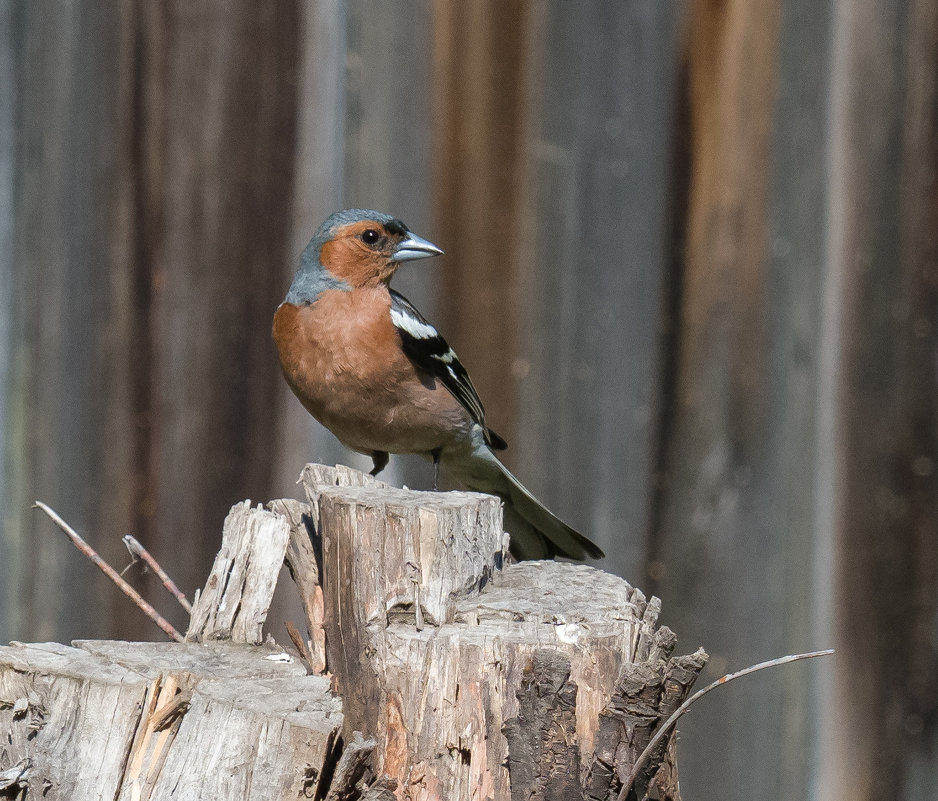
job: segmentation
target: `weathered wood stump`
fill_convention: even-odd
[[[56,644],[22,645],[0,648],[0,776],[0,797],[78,801],[89,799],[196,799],[303,798],[320,783],[322,767],[337,760],[343,720],[340,701],[331,694],[327,677],[312,676],[280,650],[227,643],[206,645],[106,642],[76,642],[74,648]]]
[[[556,562],[529,562],[507,565],[507,541],[502,530],[499,501],[489,496],[469,493],[417,493],[389,488],[361,474],[341,474],[310,464],[302,477],[322,541],[327,656],[343,705],[346,729],[366,731],[377,739],[375,771],[399,782],[398,797],[412,799],[606,799],[614,796],[659,723],[678,707],[706,661],[705,653],[671,659],[676,638],[667,628],[655,629],[661,602],[646,598],[622,579],[587,566]],[[654,798],[678,798],[673,744],[665,744],[635,784],[638,799],[654,784]]]
[[[419,493],[394,489],[354,470],[308,465],[302,478],[308,501],[273,501],[268,511],[239,503],[226,521],[223,546],[193,611],[186,644],[82,642],[74,646],[16,644],[0,652],[0,797],[78,801],[86,799],[392,799],[428,800],[614,799],[653,732],[686,696],[707,655],[671,658],[676,637],[656,624],[660,605],[620,579],[587,566],[552,562],[509,564],[498,499],[470,493]],[[279,648],[258,645],[277,574],[285,558],[302,594],[309,639],[299,641],[307,667]],[[640,771],[629,798],[678,799],[674,744],[670,736]]]

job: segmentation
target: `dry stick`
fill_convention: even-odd
[[[148,567],[156,573],[163,585],[176,599],[185,610],[191,616],[192,608],[185,595],[165,572],[153,556],[131,535],[125,535],[122,540],[134,560],[139,559],[143,560]]]
[[[79,551],[86,556],[103,572],[152,620],[170,637],[179,642],[183,642],[183,636],[165,619],[105,561],[98,555],[96,551],[75,532],[57,513],[44,503],[36,501],[33,506],[43,511],[70,539]]]
[[[733,680],[760,670],[800,660],[834,654],[833,648],[819,651],[785,656],[757,664],[731,674],[727,674],[694,694],[683,702],[656,732],[636,761],[628,778],[617,796],[617,801],[623,801],[631,788],[644,762],[661,740],[673,727],[681,716],[686,713],[691,705],[708,692]]]

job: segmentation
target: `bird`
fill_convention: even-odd
[[[433,461],[433,488],[437,489],[440,466],[470,490],[494,494],[502,499],[510,553],[518,560],[564,557],[579,560],[605,557],[598,546],[554,515],[503,465],[494,452],[508,447],[505,441],[486,424],[484,407],[466,369],[437,329],[403,296],[388,285],[400,265],[444,253],[429,241],[412,233],[400,219],[370,209],[347,209],[335,212],[324,221],[302,253],[290,288],[273,316],[273,337],[286,381],[306,410],[351,450],[372,456],[372,475],[378,475],[389,461],[389,454],[420,454]]]

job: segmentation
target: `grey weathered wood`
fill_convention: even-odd
[[[292,191],[286,193],[291,200],[291,220],[288,253],[282,263],[270,262],[271,271],[267,279],[284,296],[289,286],[300,255],[318,226],[329,214],[343,206],[343,166],[345,147],[346,7],[344,0],[310,0],[299,4],[298,57],[296,96],[296,141]],[[347,452],[331,434],[308,414],[284,381],[278,381],[276,459],[273,489],[274,497],[291,495],[294,491],[298,468],[312,457],[324,462],[342,461]]]
[[[16,161],[16,102],[19,89],[14,54],[14,8],[12,4],[5,4],[0,7],[0,388],[6,396],[11,386],[9,380],[13,349],[12,328],[15,300],[12,290],[15,259],[13,250],[15,210],[14,176]],[[0,541],[0,632],[14,632],[19,630],[22,602],[18,596],[19,584],[16,580],[21,559],[26,559],[20,541],[20,533],[11,528]],[[8,453],[7,444],[10,437],[9,424],[11,408],[9,403],[1,403],[0,408],[0,453]],[[0,461],[0,508],[7,509],[15,494],[10,492],[9,482],[14,478],[8,474],[5,462]]]
[[[649,685],[646,723],[653,726],[658,705],[673,700],[660,691],[671,672],[684,665],[667,659],[674,637],[665,630],[655,631],[659,607],[621,579],[585,566],[552,562],[526,562],[499,569],[506,548],[496,499],[461,493],[414,493],[364,487],[335,487],[336,473],[327,471],[324,484],[315,484],[316,468],[310,468],[305,486],[319,508],[329,664],[344,702],[347,730],[360,729],[376,737],[375,771],[399,782],[402,793],[428,798],[469,799],[472,792],[497,799],[522,798],[546,786],[582,789],[592,779],[601,715],[618,697],[617,677],[633,668],[642,671]],[[642,740],[621,728],[605,782],[609,792],[627,775]],[[662,765],[659,757],[648,770],[653,777]],[[441,558],[443,548],[460,558]]]
[[[518,350],[514,361],[506,365],[517,382],[518,421],[508,436],[517,474],[553,511],[596,541],[609,555],[602,566],[639,583],[649,550],[647,530],[655,484],[656,423],[667,366],[659,348],[666,328],[668,269],[675,256],[669,237],[669,191],[679,172],[674,162],[676,110],[680,101],[678,77],[684,1],[674,0],[581,3],[547,0],[527,4],[524,68],[525,127],[518,156],[521,161],[519,216],[503,247],[518,260],[513,291]]]
[[[99,659],[80,650],[56,644],[33,646],[16,644],[0,649],[0,772],[28,758],[32,766],[23,778],[29,797],[80,801],[114,796],[123,776],[124,763],[132,741],[136,722],[150,684],[147,677]],[[27,708],[21,710],[20,699],[26,699]]]
[[[694,632],[714,656],[705,674],[708,681],[760,658],[831,645],[816,628],[827,615],[816,603],[830,579],[823,576],[829,560],[817,551],[815,436],[820,373],[818,336],[824,282],[825,190],[819,181],[830,153],[823,135],[831,31],[828,4],[733,1],[689,3],[684,123],[686,186],[675,224],[676,265],[670,361],[671,392],[660,434],[660,476],[650,537],[649,589],[669,598],[669,621],[680,632]],[[688,797],[720,799],[777,798],[789,801],[804,798],[822,760],[811,720],[820,708],[809,678],[828,668],[820,665],[765,673],[695,709],[683,725],[682,786]]]
[[[452,622],[458,601],[475,593],[505,561],[508,540],[501,524],[500,501],[494,497],[470,493],[419,493],[390,489],[323,488],[319,491],[320,521],[323,534],[324,592],[340,593],[343,597],[334,596],[328,600],[332,610],[345,609],[345,614],[364,615],[355,622],[361,628],[392,617],[411,615],[418,627]],[[327,623],[332,629],[341,624],[335,615]],[[342,547],[347,543],[355,543],[354,551]]]
[[[293,499],[280,499],[269,502],[268,508],[273,512],[284,516],[289,523],[290,532],[284,561],[300,594],[307,626],[308,637],[306,645],[310,660],[310,669],[316,673],[325,673],[326,666],[323,596],[316,555],[310,537],[312,522],[309,505]]]
[[[819,404],[823,435],[818,458],[824,469],[822,541],[833,570],[830,623],[840,667],[828,680],[829,715],[822,717],[820,767],[825,791],[864,801],[929,799],[938,794],[938,757],[935,711],[938,706],[938,547],[938,374],[935,370],[938,336],[938,6],[928,1],[878,0],[862,5],[834,2],[828,147],[831,154],[826,210],[830,224],[822,342],[829,385]]]
[[[823,544],[828,526],[820,518],[825,479],[817,457],[830,451],[819,439],[821,428],[818,413],[826,381],[821,336],[825,254],[829,215],[825,209],[829,190],[817,177],[825,172],[831,150],[826,140],[829,117],[833,4],[802,0],[788,0],[782,5],[778,44],[775,115],[772,139],[773,174],[769,201],[774,317],[773,373],[785,376],[784,411],[777,407],[778,473],[759,483],[760,495],[753,507],[767,509],[781,502],[783,512],[759,533],[761,559],[732,569],[749,573],[755,563],[765,573],[752,586],[763,588],[760,596],[739,607],[762,610],[753,628],[781,633],[759,649],[759,654],[785,653],[835,645],[830,633],[829,577],[822,566],[829,564]],[[830,707],[818,689],[829,667],[820,664],[813,668],[786,668],[769,681],[783,690],[778,704],[762,692],[757,716],[743,703],[728,730],[745,751],[731,763],[742,766],[730,776],[719,776],[719,760],[702,748],[695,755],[681,754],[685,781],[692,770],[700,777],[698,787],[733,792],[740,801],[758,795],[775,795],[779,801],[800,801],[808,796],[831,797],[820,780],[827,758],[824,744],[835,738],[822,733],[820,723]],[[699,711],[701,719],[683,727],[687,738],[727,719],[727,698]],[[750,658],[712,623],[701,636],[715,652],[724,636],[735,668]],[[774,782],[768,789],[742,786],[758,773]],[[755,527],[744,526],[749,538],[756,533]],[[765,557],[776,549],[773,543],[781,543],[777,556]],[[760,764],[756,771],[747,771],[746,766]]]
[[[142,674],[149,678],[154,678],[162,673],[181,672],[197,673],[206,678],[248,679],[257,678],[298,678],[306,675],[305,669],[293,658],[285,659],[282,650],[273,646],[257,649],[242,643],[218,641],[206,644],[196,643],[147,643],[141,648],[139,644],[122,641],[92,640],[80,640],[73,643],[74,647],[105,661]],[[43,646],[29,645],[34,648]]]
[[[0,648],[0,775],[28,759],[29,767],[20,784],[32,795],[55,801],[90,801],[94,799],[216,799],[234,800],[302,799],[329,792],[327,780],[344,754],[338,738],[343,722],[340,700],[331,694],[328,678],[307,675],[303,668],[279,651],[229,643],[195,644],[162,644],[93,641],[76,643],[76,648],[52,644]],[[175,718],[159,711],[175,698]],[[153,724],[158,717],[171,725],[159,732]]]
[[[154,680],[183,676],[191,687],[186,707],[169,743],[162,746],[162,757],[147,782],[144,770],[131,771],[137,746],[131,750],[121,798],[129,798],[134,781],[154,798],[266,798],[276,790],[300,799],[316,785],[311,773],[297,769],[305,765],[317,768],[316,777],[333,757],[342,705],[331,693],[327,679],[307,680],[305,669],[278,649],[258,649],[235,643],[189,644],[162,643],[145,645],[118,642],[84,641],[75,644],[88,652]],[[139,727],[138,740],[157,739],[158,735],[150,731],[141,739]],[[199,755],[199,770],[192,770],[193,755]],[[214,747],[221,737],[226,747]]]
[[[233,506],[225,521],[222,543],[205,586],[194,604],[186,637],[191,640],[231,639],[235,642],[260,644],[263,640],[263,627],[292,529],[285,516],[259,508],[251,509],[249,500]]]
[[[201,581],[215,551],[217,518],[240,495],[272,498],[278,369],[269,342],[270,315],[283,291],[271,273],[294,258],[287,248],[296,107],[297,2],[285,2],[263,14],[250,2],[201,5],[114,3],[105,6],[82,0],[49,12],[34,5],[5,4],[0,15],[0,252],[0,385],[2,389],[0,489],[4,534],[0,539],[0,639],[133,635],[140,622],[104,578],[75,567],[68,543],[46,535],[47,525],[29,509],[36,497],[52,503],[113,564],[126,557],[119,536],[132,531],[188,593]]]
[[[576,741],[576,783],[581,782],[594,754],[600,713],[613,701],[617,671],[633,657],[642,637],[641,596],[620,580],[585,567],[550,563],[524,563],[506,568],[477,598],[460,605],[456,624],[439,628],[427,636],[411,626],[392,623],[383,636],[373,666],[386,683],[382,706],[387,721],[379,724],[379,756],[383,770],[401,781],[412,781],[421,770],[433,775],[441,787],[452,790],[480,783],[498,798],[508,798],[508,759],[512,756],[531,766],[531,776],[543,768],[533,752],[512,753],[501,732],[521,712],[516,693],[522,689],[530,664],[544,648],[563,655],[570,661],[569,678],[575,685],[575,715],[565,732]],[[521,728],[522,735],[531,736],[530,728]],[[515,775],[510,787],[518,789]]]
[[[701,2],[527,1],[517,30],[490,24],[519,12],[496,2],[316,0],[255,14],[257,4],[99,3],[77,0],[49,12],[39,3],[0,4],[0,317],[1,451],[0,639],[134,635],[137,614],[28,511],[37,495],[53,504],[117,564],[120,534],[136,533],[191,594],[214,554],[217,518],[237,496],[274,497],[288,492],[300,461],[338,446],[279,384],[292,413],[289,427],[270,401],[277,379],[266,323],[303,244],[324,214],[348,202],[384,206],[448,249],[447,258],[401,270],[401,283],[466,358],[496,423],[509,386],[480,385],[507,372],[473,358],[493,329],[505,332],[522,417],[506,431],[520,475],[553,509],[590,532],[607,531],[611,565],[631,579],[647,554],[674,625],[716,647],[714,671],[807,644],[815,631],[853,614],[882,651],[860,665],[887,673],[885,684],[860,671],[872,705],[823,702],[805,692],[807,667],[753,680],[700,706],[685,722],[684,776],[691,796],[800,798],[842,787],[830,768],[854,778],[857,764],[889,788],[919,786],[922,797],[934,796],[935,762],[917,747],[929,734],[931,635],[891,642],[902,608],[915,632],[932,631],[935,568],[928,550],[934,517],[931,437],[914,427],[917,454],[893,445],[908,429],[894,405],[914,396],[923,426],[930,427],[926,363],[930,365],[929,292],[910,271],[932,260],[931,109],[934,3]],[[740,304],[762,312],[742,336],[771,340],[761,360],[771,384],[716,392],[732,407],[723,422],[734,461],[705,495],[693,486],[704,465],[690,435],[677,444],[673,486],[692,497],[668,525],[644,532],[655,487],[669,484],[653,459],[654,419],[674,395],[657,393],[659,306],[668,265],[682,261],[683,242],[662,217],[682,214],[688,194],[680,162],[693,143],[681,140],[671,114],[684,103],[678,72],[685,8],[716,11],[693,19],[692,38],[712,24],[720,45],[701,59],[711,86],[734,93],[724,66],[741,64],[750,87],[767,60],[779,68],[740,123],[733,112],[715,114],[728,135],[697,146],[728,151],[730,166],[715,173],[733,184],[737,147],[761,127],[771,130],[764,158],[742,168],[754,207],[770,200],[765,306],[734,290],[751,273],[737,266],[713,305],[690,303],[712,329],[736,325],[727,309]],[[867,760],[869,727],[846,716],[887,705],[901,730],[888,771]],[[752,461],[736,413],[754,397],[767,398],[762,456]],[[674,380],[694,397],[723,368],[722,356]],[[845,339],[859,369],[835,392],[838,343]],[[856,231],[882,244],[843,251],[824,231]],[[885,579],[903,590],[889,606],[879,603],[884,564],[918,572]],[[506,234],[500,213],[519,189],[527,215]],[[832,513],[841,505],[854,511],[834,561]],[[480,293],[441,302],[442,318],[428,304],[442,283]],[[517,166],[502,146],[520,116],[526,128]],[[274,494],[250,487],[272,464],[287,477]],[[845,459],[856,472],[855,497],[841,497],[837,463]],[[474,273],[519,279],[502,297],[474,278]],[[299,86],[292,81],[297,29],[309,44]],[[433,143],[458,160],[431,176]],[[876,499],[888,510],[919,510],[879,527]],[[856,598],[832,597],[831,564]],[[857,431],[845,457],[831,437],[844,429]],[[297,114],[309,134],[294,148],[289,123]],[[473,245],[485,219],[497,244]],[[735,502],[729,525],[706,522]],[[296,236],[288,249],[281,234],[293,214]],[[758,34],[778,24],[777,50]],[[527,108],[491,109],[522,94]],[[822,746],[854,742],[834,760]],[[508,265],[514,247],[528,250],[519,268]],[[505,317],[465,320],[481,307]],[[731,237],[718,253],[732,255],[742,238]],[[446,24],[461,13],[479,25]],[[519,38],[524,57],[504,51]],[[849,332],[839,313],[852,308]],[[870,547],[852,547],[859,531]],[[853,400],[870,407],[854,417]],[[885,375],[885,392],[869,391]]]
[[[335,467],[314,463],[304,465],[299,481],[309,504],[309,512],[313,529],[321,539],[319,495],[322,487],[348,487],[389,488],[388,484],[368,474],[338,463]]]
[[[354,469],[342,464],[331,466],[314,463],[305,464],[300,477],[300,481],[309,501],[314,504],[318,496],[315,490],[319,485],[328,485],[342,487],[390,487],[387,483],[368,474]]]
[[[509,565],[498,499],[480,494],[415,492],[393,489],[350,469],[308,465],[303,481],[312,503],[273,501],[273,512],[238,503],[226,520],[222,546],[205,590],[196,602],[190,634],[213,642],[153,644],[79,640],[73,648],[51,644],[0,648],[0,758],[0,779],[8,788],[42,790],[51,801],[193,799],[348,798],[507,799],[612,798],[657,725],[681,702],[707,657],[669,658],[676,639],[667,629],[656,629],[660,605],[615,576],[581,565],[537,561]],[[292,566],[298,585],[311,589],[318,575],[305,517],[321,542],[326,648],[333,677],[312,676],[287,652],[217,639],[258,641],[277,570],[294,535]],[[672,736],[652,755],[636,786],[664,800],[679,801]]]
[[[311,676],[303,678],[238,680],[205,679],[196,688],[159,778],[154,784],[153,798],[220,798],[302,798],[315,788],[324,766],[330,764],[341,717],[339,701],[330,694],[328,679]],[[308,768],[316,769],[315,779]],[[221,736],[225,745],[217,747]]]
[[[360,732],[354,732],[351,739],[347,744],[336,767],[333,785],[324,801],[341,801],[348,797],[347,792],[349,788],[355,787],[362,778],[370,763],[375,746],[374,740],[364,739]]]
[[[45,536],[47,521],[38,520],[29,507],[38,496],[51,502],[82,531],[88,531],[102,508],[119,516],[124,509],[125,487],[98,492],[114,475],[128,475],[127,414],[121,408],[122,375],[111,345],[124,340],[123,317],[115,307],[124,273],[107,263],[107,245],[95,233],[105,201],[96,190],[115,140],[109,128],[112,95],[103,89],[101,74],[114,64],[115,51],[104,46],[115,15],[95,14],[91,3],[81,1],[48,15],[36,6],[8,5],[2,13],[3,110],[0,115],[13,125],[3,128],[4,155],[0,157],[3,243],[0,264],[5,354],[2,373],[4,444],[0,483],[4,535],[0,539],[0,627],[10,636],[50,639],[79,631],[104,635],[109,616],[86,614],[87,609],[107,609],[106,580],[74,568],[68,542]]]
[[[297,256],[289,248],[296,117],[299,3],[293,0],[266,7],[241,0],[222,4],[126,4],[134,27],[129,33],[137,54],[132,73],[139,83],[132,102],[140,109],[128,148],[138,159],[127,172],[136,205],[127,214],[139,228],[128,233],[132,251],[145,264],[146,295],[140,313],[151,322],[146,345],[150,362],[143,413],[152,428],[147,454],[148,488],[160,513],[140,523],[160,545],[161,562],[182,587],[197,586],[216,547],[217,520],[237,497],[271,498],[277,424],[275,406],[281,373],[270,345],[270,316],[285,293],[274,276]],[[185,552],[176,546],[182,536],[189,542]]]

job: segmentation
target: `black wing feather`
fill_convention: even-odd
[[[474,422],[480,425],[486,433],[486,440],[490,447],[499,450],[506,448],[507,444],[499,435],[485,426],[484,408],[467,372],[452,349],[439,333],[404,296],[390,288],[392,320],[401,337],[404,351],[411,360],[422,369],[439,380],[464,407]]]

